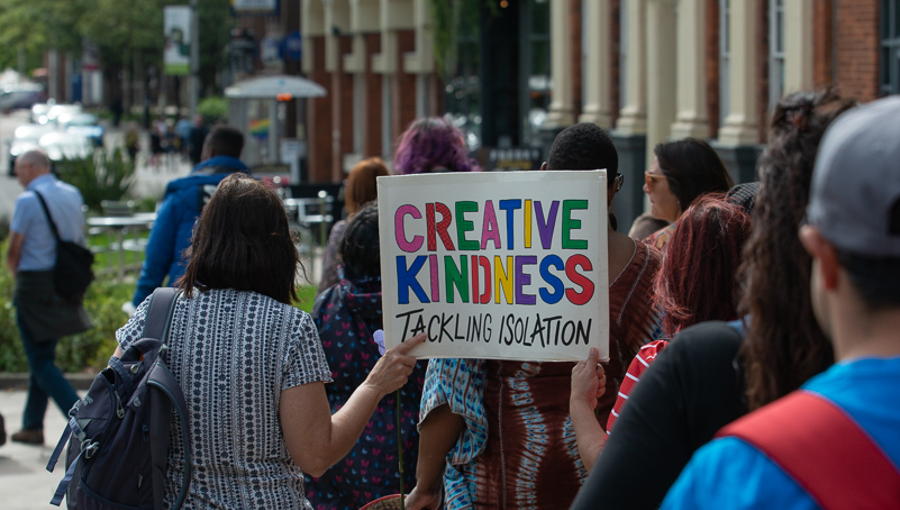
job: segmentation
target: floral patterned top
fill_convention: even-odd
[[[256,293],[224,289],[194,294],[192,299],[178,297],[166,343],[169,348],[163,358],[180,383],[188,406],[193,467],[193,478],[184,509],[256,508],[276,509],[311,509],[304,496],[302,471],[293,461],[285,445],[279,418],[279,399],[282,391],[307,383],[332,381],[313,321],[305,312]],[[165,499],[166,507],[172,507],[180,488],[184,459],[182,434],[173,414]],[[132,318],[115,334],[123,350],[142,337],[149,298],[138,307]]]
[[[316,301],[312,312],[335,383],[325,386],[333,414],[340,409],[354,391],[365,379],[380,357],[378,348],[373,339],[374,332],[382,327],[381,281],[377,278],[351,282],[342,277],[342,267],[338,265],[339,283],[322,293]],[[357,510],[365,504],[380,497],[400,492],[400,475],[398,467],[398,432],[396,428],[396,392],[382,399],[359,440],[349,454],[319,478],[307,477],[307,497],[315,509],[342,509]],[[404,489],[407,494],[415,485],[415,468],[418,452],[418,434],[416,425],[426,364],[418,363],[407,383],[401,390],[401,421],[400,432],[403,439]]]

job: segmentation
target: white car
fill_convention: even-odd
[[[94,114],[84,112],[78,113],[66,112],[59,115],[56,120],[58,125],[67,132],[84,135],[90,139],[98,147],[103,146],[104,127],[100,124],[98,116]]]
[[[54,131],[41,136],[39,143],[40,148],[44,150],[51,161],[58,162],[64,159],[79,159],[88,157],[93,154],[94,146],[92,141],[84,135],[64,132]]]
[[[41,119],[40,123],[58,123],[59,117],[65,114],[72,114],[81,113],[83,110],[82,105],[78,104],[55,104],[49,108],[45,116]]]
[[[9,143],[9,154],[8,158],[9,164],[9,175],[14,177],[15,173],[14,163],[17,157],[23,153],[40,147],[39,141],[42,136],[57,130],[56,126],[52,125],[26,124],[17,127],[14,132],[13,137]]]

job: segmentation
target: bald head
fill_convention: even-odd
[[[15,169],[17,177],[21,185],[25,188],[34,179],[50,172],[51,166],[51,162],[47,155],[41,150],[36,149],[25,152],[17,157],[15,163]]]

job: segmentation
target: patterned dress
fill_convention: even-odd
[[[381,279],[373,279],[351,282],[341,277],[339,283],[327,290],[317,299],[312,312],[328,362],[331,367],[334,383],[326,386],[332,413],[338,411],[346,402],[355,389],[363,382],[380,356],[378,348],[373,339],[374,331],[382,328]],[[348,455],[319,478],[307,477],[307,497],[316,510],[344,509],[357,510],[366,503],[383,496],[400,492],[396,422],[396,392],[383,398],[357,443]],[[418,435],[416,424],[426,364],[418,363],[407,383],[401,390],[401,434],[403,439],[404,489],[407,494],[415,485],[415,468],[418,452]],[[339,265],[338,274],[342,273]]]
[[[192,443],[193,479],[184,509],[264,508],[269,509],[310,509],[303,490],[303,474],[286,449],[279,419],[280,392],[296,386],[319,381],[330,382],[331,378],[314,324],[307,313],[259,294],[226,289],[194,294],[192,299],[180,297],[175,306],[167,342],[166,362],[181,385],[188,408]],[[166,507],[172,507],[180,487],[184,461],[181,431],[173,416],[165,498]],[[117,330],[116,337],[123,349],[141,338],[149,300],[145,300],[125,326]]]
[[[466,428],[447,458],[448,465],[444,475],[444,508],[450,510],[477,508],[482,509],[568,509],[587,474],[580,458],[568,408],[573,363],[552,363],[459,359],[434,359],[428,365],[420,421],[433,409],[445,404],[465,419]],[[597,407],[598,419],[605,426],[627,366],[643,344],[660,336],[660,312],[653,306],[651,289],[660,261],[658,252],[638,242],[632,260],[610,286],[610,361],[606,368],[607,388]]]

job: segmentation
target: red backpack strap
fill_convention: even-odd
[[[845,411],[830,401],[816,394],[801,389],[738,420],[720,430],[716,437],[731,436],[741,439],[753,446],[778,465],[800,485],[821,508],[828,510],[897,508],[900,503],[900,473],[883,451]]]

